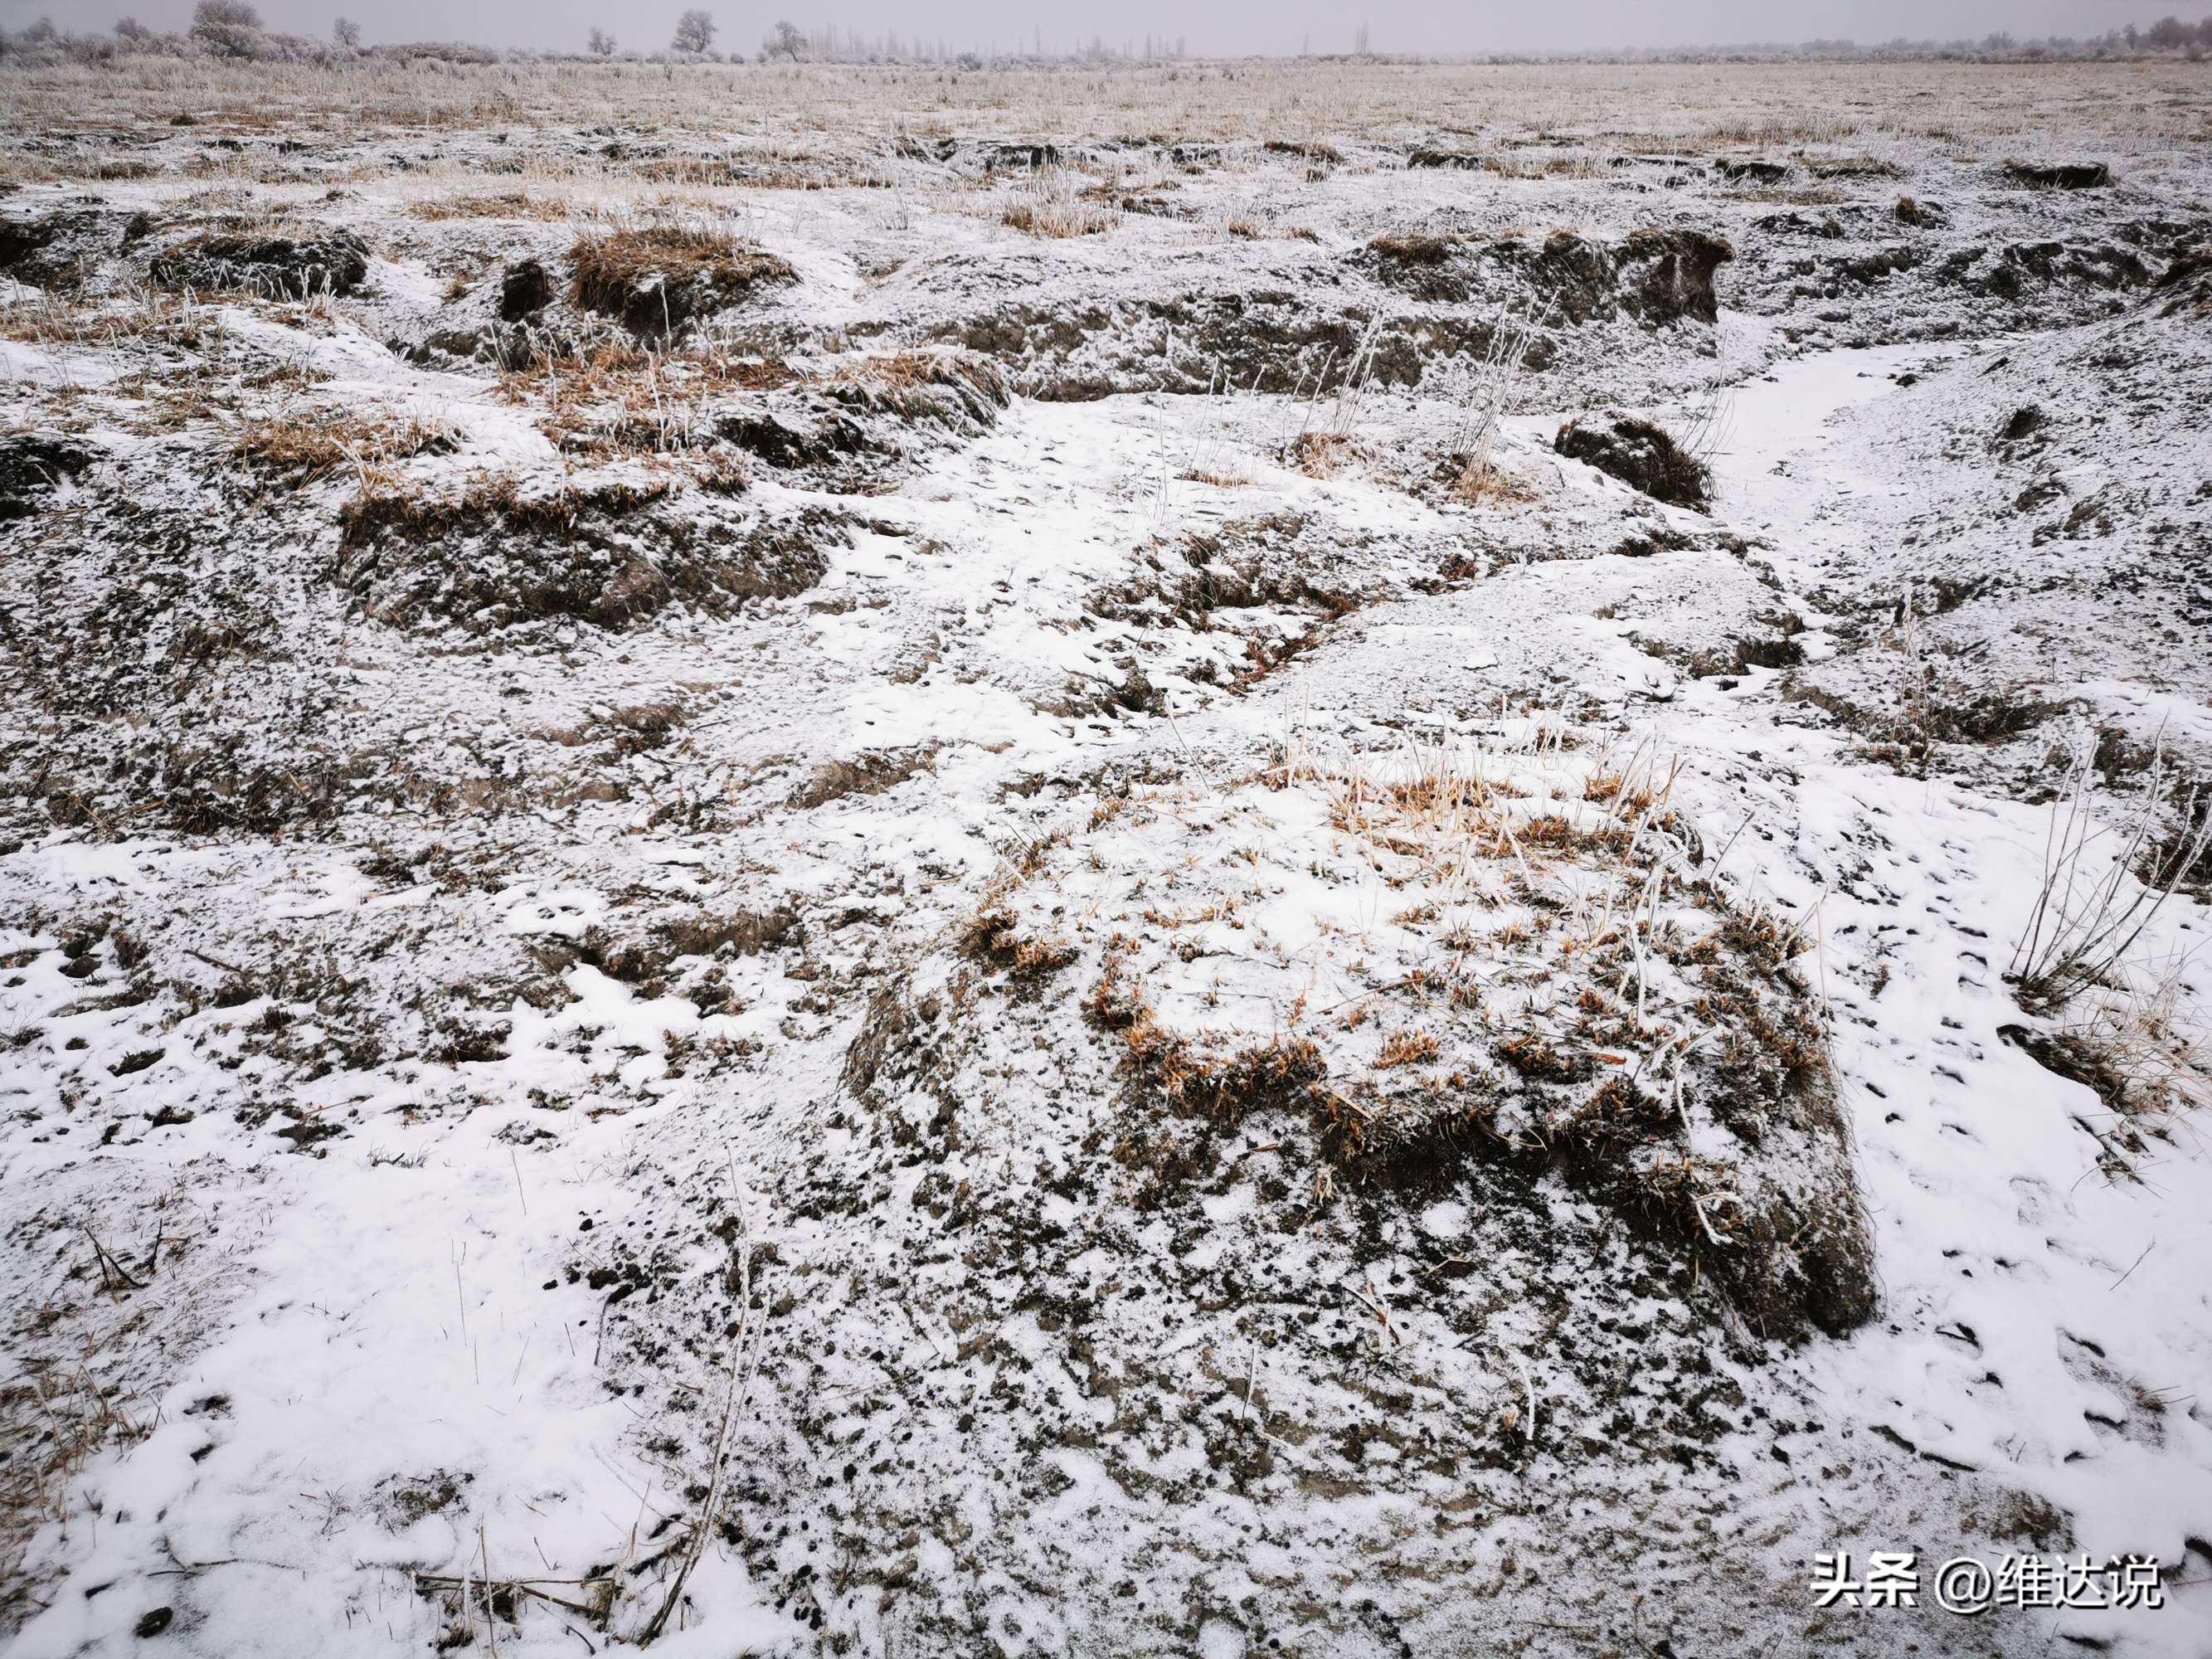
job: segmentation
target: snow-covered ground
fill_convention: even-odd
[[[2094,880],[2136,822],[2187,837],[2185,776],[2212,761],[2207,309],[2186,262],[2212,222],[2195,150],[2138,155],[2107,191],[2024,191],[1985,153],[1799,147],[1756,189],[1687,151],[1510,171],[1409,163],[1414,146],[1113,148],[1063,134],[1067,186],[1144,199],[1097,236],[1030,238],[1000,216],[1043,187],[952,138],[869,156],[896,185],[654,191],[665,173],[575,183],[580,155],[620,170],[690,154],[669,138],[552,129],[318,141],[199,200],[185,134],[133,134],[154,173],[98,189],[33,176],[0,204],[17,237],[5,312],[0,676],[12,801],[0,853],[0,1185],[9,1374],[0,1401],[9,1652],[370,1653],[406,1647],[908,1653],[2205,1653],[2212,1638],[2212,1165],[2204,1140],[2206,872],[2190,870],[2102,981],[2054,1004],[2013,983],[2081,754]],[[792,273],[665,356],[627,348],[568,290],[571,243],[661,216],[742,231]],[[359,290],[304,301],[164,290],[148,259],[269,221],[295,242],[344,228],[368,250]],[[1936,1564],[2021,1553],[2161,1563],[2164,1607],[1937,1607]],[[1711,512],[1663,504],[1553,448],[1560,422],[1613,404],[1703,435]],[[1816,1606],[1814,1555],[1915,1551],[1917,1607]],[[556,275],[520,332],[500,314],[526,254]],[[1692,234],[1731,239],[1701,315]],[[423,217],[442,191],[558,198]],[[30,154],[67,173],[97,146],[66,137]]]

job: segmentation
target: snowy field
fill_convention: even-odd
[[[1106,72],[124,67],[0,76],[0,1644],[9,1654],[872,1654],[2200,1656],[2212,1650],[2212,84],[2206,66],[1459,69],[1323,64]],[[1916,1555],[1904,1605],[1821,1604],[1816,1556]],[[2013,1560],[1982,1611],[1939,1606],[1937,1566]]]

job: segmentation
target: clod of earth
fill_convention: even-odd
[[[501,321],[512,323],[525,319],[550,304],[556,294],[552,277],[540,261],[532,258],[520,260],[507,267],[501,278],[498,313]]]
[[[583,308],[616,318],[635,334],[647,336],[668,335],[731,307],[767,289],[796,283],[798,275],[786,261],[722,233],[660,226],[579,240],[572,253],[574,300]]]
[[[1704,510],[1710,507],[1710,472],[1704,463],[1682,449],[1668,432],[1653,422],[1615,412],[1594,422],[1570,421],[1559,428],[1554,445],[1559,453],[1584,462],[1644,493],[1669,504]]]
[[[2007,164],[2006,172],[2014,180],[2039,189],[2082,190],[2106,187],[2112,180],[2108,163],[2037,164],[2016,161]]]
[[[1765,184],[1778,183],[1788,177],[1791,169],[1788,164],[1755,159],[1721,158],[1714,162],[1716,171],[1732,182]]]
[[[149,264],[149,277],[159,285],[178,289],[243,291],[266,298],[304,299],[319,295],[343,296],[356,293],[367,280],[368,249],[358,237],[343,231],[310,239],[228,234],[208,234],[158,253]]]
[[[82,441],[52,434],[29,433],[0,440],[0,523],[27,516],[37,511],[40,499],[56,489],[62,481],[76,477],[97,461],[99,453]]]

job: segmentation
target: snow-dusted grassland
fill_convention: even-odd
[[[2206,66],[1533,69],[1233,65],[1106,74],[568,67],[277,71],[131,62],[0,82],[0,1629],[10,1655],[658,1651],[682,1654],[2201,1654],[2212,1650],[2212,1177],[2205,1133],[2212,685],[2212,86]],[[1813,1554],[2156,1557],[2164,1609],[1816,1608]]]

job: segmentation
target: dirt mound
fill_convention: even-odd
[[[780,469],[823,465],[863,453],[872,447],[868,435],[857,422],[846,416],[811,410],[796,400],[782,407],[748,407],[718,421],[716,435],[757,459]]]
[[[1559,428],[1553,445],[1559,454],[1584,462],[1656,499],[1674,505],[1705,510],[1710,504],[1710,476],[1705,465],[1681,449],[1670,434],[1655,423],[1615,412],[1593,422],[1570,421]]]
[[[2176,258],[2157,281],[2161,315],[2172,316],[2186,313],[2212,315],[2212,252],[2191,252]]]
[[[973,156],[986,173],[1002,171],[1032,171],[1061,165],[1062,153],[1059,146],[1050,143],[996,143],[978,144]]]
[[[37,280],[46,262],[40,258],[53,244],[62,228],[58,216],[39,220],[0,220],[0,270],[25,281]]]
[[[908,423],[934,426],[951,432],[976,433],[990,428],[1012,398],[1012,386],[1004,372],[993,361],[971,352],[933,350],[898,352],[868,357],[834,375],[822,389],[831,400],[870,413],[890,415]]]
[[[544,309],[556,296],[554,280],[540,260],[529,257],[509,265],[502,275],[498,305],[498,316],[503,323],[518,323]]]
[[[1791,169],[1788,164],[1763,160],[1723,157],[1716,160],[1714,168],[1723,177],[1733,183],[1770,184],[1779,183],[1789,176]]]
[[[1726,240],[1704,232],[1682,229],[1644,229],[1633,232],[1613,252],[1624,307],[1648,324],[1666,323],[1686,317],[1710,324],[1717,321],[1717,302],[1713,279],[1719,264],[1735,258],[1735,249]]]
[[[1700,872],[1662,776],[1642,777],[1596,746],[1552,756],[1504,744],[1468,762],[1395,778],[1357,764],[1298,768],[1202,801],[1171,787],[1114,815],[1106,837],[1124,851],[1182,836],[1179,874],[1164,883],[1099,872],[1085,839],[1046,854],[1039,872],[989,902],[988,956],[1029,999],[1054,975],[1085,1019],[1133,1087],[1113,1158],[1139,1210],[1170,1208],[1218,1169],[1228,1141],[1250,1135],[1328,1172],[1320,1187],[1364,1194],[1378,1206],[1436,1202],[1480,1167],[1532,1184],[1555,1179],[1698,1267],[1769,1337],[1852,1329],[1872,1313],[1870,1257],[1810,990],[1790,964],[1808,944],[1785,921],[1734,897]],[[1292,870],[1316,878],[1316,922],[1269,898]],[[1650,916],[1626,921],[1603,894],[1640,894]],[[1304,943],[1288,967],[1276,936],[1295,925]]]
[[[2107,187],[2112,182],[2112,174],[2107,163],[2035,164],[2016,161],[2007,164],[2005,173],[2017,182],[2037,188],[2056,190],[2084,190]]]
[[[244,291],[268,298],[302,299],[317,295],[349,295],[361,289],[368,276],[368,247],[359,238],[345,231],[310,238],[217,233],[203,235],[155,256],[148,270],[155,283],[171,289]]]
[[[2009,245],[1991,254],[1983,248],[1968,248],[1953,255],[1938,270],[1939,276],[1985,298],[2017,299],[2034,290],[2055,288],[2116,290],[2142,286],[2150,280],[2149,269],[2133,250],[2109,243],[2085,244],[2051,240]]]
[[[677,487],[665,478],[568,485],[548,495],[524,495],[512,480],[478,480],[456,497],[426,499],[410,491],[362,498],[344,513],[337,580],[379,621],[402,626],[442,622],[479,634],[544,617],[569,618],[611,629],[630,626],[680,602],[717,614],[754,598],[787,596],[811,586],[828,569],[824,544],[845,540],[839,514],[812,507],[787,521],[766,523],[740,516],[720,497]]]
[[[973,437],[994,427],[1012,395],[1008,378],[997,364],[975,354],[956,349],[895,352],[864,356],[813,385],[747,398],[715,417],[714,435],[780,470],[828,465],[860,456],[896,457],[908,453],[909,433]]]
[[[45,287],[96,276],[103,262],[128,249],[153,228],[153,216],[142,211],[130,214],[95,206],[64,209],[34,219],[0,218],[0,270],[22,283]]]
[[[1237,386],[1273,393],[1335,390],[1358,363],[1376,385],[1418,386],[1428,365],[1442,358],[1482,356],[1492,337],[1490,324],[1473,318],[1441,313],[1386,315],[1377,320],[1362,307],[1316,307],[1284,290],[1196,293],[1121,307],[1073,309],[1018,301],[943,325],[939,337],[997,360],[1012,372],[1026,394],[1047,400],[1085,401],[1129,391],[1206,392],[1224,372]],[[1553,342],[1540,337],[1530,349],[1527,366],[1540,370],[1553,359]]]
[[[1537,246],[1518,237],[1486,238],[1411,233],[1377,238],[1358,258],[1383,284],[1425,301],[1455,304],[1524,295],[1539,309],[1576,325],[1624,313],[1655,325],[1687,317],[1711,323],[1717,314],[1713,272],[1735,252],[1727,240],[1698,231],[1643,229],[1610,248],[1566,231],[1556,233]]]
[[[617,319],[634,333],[665,336],[731,307],[766,289],[797,282],[796,272],[784,260],[720,233],[666,227],[620,232],[579,240],[574,251],[574,296],[580,307]]]
[[[1407,165],[1412,168],[1455,170],[1482,170],[1492,165],[1487,158],[1476,153],[1430,147],[1416,147],[1407,154]]]

